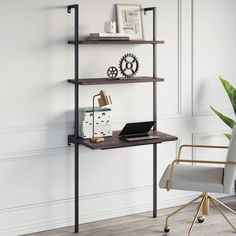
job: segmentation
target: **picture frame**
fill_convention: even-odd
[[[118,32],[121,33],[125,34],[130,37],[130,40],[144,40],[143,20],[143,17],[141,9],[142,9],[142,6],[138,4],[116,4],[116,10],[117,20]]]

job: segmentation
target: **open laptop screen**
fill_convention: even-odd
[[[149,121],[145,122],[141,122],[129,123],[126,124],[119,135],[120,136],[129,136],[141,134],[147,134],[154,125],[155,123],[155,121]]]

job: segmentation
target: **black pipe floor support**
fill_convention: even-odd
[[[153,146],[153,218],[156,218],[157,216],[157,146],[155,143]],[[157,38],[156,33],[156,7],[151,7],[147,8],[144,8],[144,12],[145,14],[150,11],[152,11],[153,17],[153,41],[156,41]],[[153,120],[156,121],[157,121],[157,87],[156,83],[153,83]],[[154,79],[157,75],[156,62],[156,44],[153,44],[153,77]],[[153,130],[155,131],[157,130],[156,123]]]
[[[75,219],[74,220],[74,232],[77,233],[79,232],[79,144],[75,142],[74,161],[74,200],[75,198],[74,215]],[[79,135],[79,131],[78,133],[79,127],[79,88],[78,84],[75,84],[75,88],[74,91],[75,95],[74,106],[74,138],[77,139]],[[78,3],[73,5],[69,5],[67,8],[67,12],[70,13],[73,8],[74,10],[74,40],[77,42],[79,39],[79,7]],[[75,43],[74,48],[74,76],[76,81],[79,81],[79,45]],[[69,135],[68,140],[70,140],[70,136]]]

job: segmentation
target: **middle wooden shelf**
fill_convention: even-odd
[[[109,79],[105,78],[91,78],[81,79],[77,80],[73,79],[68,80],[68,83],[76,84],[81,85],[90,85],[109,84],[120,84],[133,83],[137,83],[156,82],[162,82],[165,80],[162,78],[154,78],[150,76],[139,76],[132,78]]]

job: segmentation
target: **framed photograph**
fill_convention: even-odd
[[[125,4],[116,4],[117,22],[118,28],[118,32],[121,33],[127,34],[130,38],[132,40],[144,40],[143,25],[142,13],[141,9],[142,9],[141,5]]]

